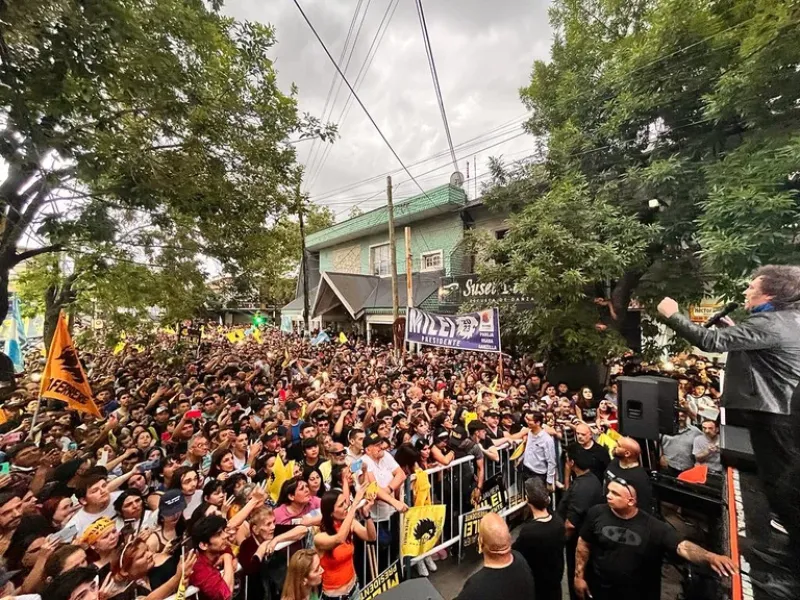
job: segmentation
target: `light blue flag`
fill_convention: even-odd
[[[15,295],[12,302],[12,318],[14,322],[17,333],[17,340],[20,347],[24,346],[27,341],[27,333],[25,325],[21,315],[20,304],[18,297]]]
[[[19,340],[19,330],[15,327],[11,327],[11,337],[5,341],[4,352],[12,361],[16,373],[21,373],[24,369],[24,362],[21,347]]]
[[[326,331],[321,331],[314,339],[311,344],[315,346],[323,343],[327,343],[331,341],[329,336]]]

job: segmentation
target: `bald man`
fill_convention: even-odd
[[[649,513],[653,512],[653,500],[652,485],[647,472],[640,464],[641,449],[638,442],[630,437],[623,437],[618,439],[618,444],[614,451],[614,458],[607,468],[604,479],[604,493],[608,492],[608,483],[620,479],[635,489],[637,494],[639,509]]]
[[[488,598],[521,598],[528,600],[535,600],[535,586],[532,573],[525,559],[517,552],[512,549],[511,535],[504,519],[496,513],[489,513],[481,520],[478,538],[479,548],[484,556],[484,566],[468,579],[456,600],[484,600]]]

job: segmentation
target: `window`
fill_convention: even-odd
[[[443,251],[441,250],[424,253],[421,256],[421,271],[425,272],[428,271],[438,271],[443,269]]]
[[[370,250],[370,268],[373,275],[384,276],[390,275],[391,262],[390,253],[390,248],[389,244],[371,247]]]

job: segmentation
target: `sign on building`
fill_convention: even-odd
[[[487,352],[501,352],[499,313],[497,308],[486,309],[482,311],[457,315],[440,315],[414,308],[409,308],[406,326],[405,341],[432,346]]]
[[[472,301],[476,302],[526,304],[532,303],[533,299],[525,294],[516,286],[481,281],[479,274],[471,274],[453,277],[442,277],[439,290],[439,303],[444,304],[453,304],[458,305]]]

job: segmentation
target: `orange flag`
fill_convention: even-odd
[[[103,418],[93,399],[91,389],[68,330],[66,319],[62,311],[59,316],[55,333],[51,345],[42,379],[40,393],[41,398],[50,398],[66,402],[69,409],[88,413]]]

